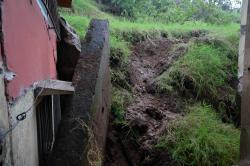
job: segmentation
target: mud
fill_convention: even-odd
[[[149,165],[157,165],[161,166],[168,165],[175,165],[167,152],[158,151],[154,148],[160,136],[166,128],[169,122],[177,118],[180,114],[182,107],[181,101],[173,94],[157,94],[153,86],[151,86],[155,78],[165,71],[181,56],[187,51],[187,41],[175,39],[173,40],[162,38],[161,39],[149,40],[135,44],[129,63],[129,67],[130,81],[132,86],[133,100],[126,108],[126,121],[128,122],[127,126],[114,124],[111,119],[107,141],[106,156],[105,166],[126,166]]]

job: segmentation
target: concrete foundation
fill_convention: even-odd
[[[13,130],[11,135],[12,139],[11,143],[12,143],[13,165],[14,166],[38,166],[38,155],[37,134],[36,113],[36,111],[34,105],[33,106],[34,101],[33,90],[29,90],[28,92],[15,103],[15,105],[10,107],[10,111],[11,113],[10,118],[12,119],[12,123],[15,124],[16,120],[16,116],[22,113],[27,110],[30,110],[25,120],[19,122],[15,129]]]
[[[0,132],[3,133],[9,130],[9,124],[8,111],[8,107],[5,94],[4,74],[4,68],[2,63],[0,59]],[[11,165],[11,156],[10,152],[11,152],[10,136],[8,134],[5,138],[0,144],[2,151],[0,154],[0,163],[2,163],[4,165]]]
[[[36,119],[36,114],[35,107],[33,107],[34,100],[33,91],[32,89],[28,91],[25,95],[20,97],[13,105],[7,105],[5,94],[5,88],[3,74],[0,74],[0,123],[1,132],[4,133],[11,127],[14,129],[6,135],[2,142],[2,147],[3,151],[1,155],[2,161],[3,166],[38,166],[37,130]],[[27,115],[26,120],[22,121],[17,124],[16,117],[19,114],[30,109],[30,111]],[[9,111],[9,116],[8,114]]]

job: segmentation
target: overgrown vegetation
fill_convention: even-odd
[[[112,102],[111,111],[113,114],[115,118],[115,122],[118,123],[126,123],[125,120],[125,107],[132,99],[131,95],[128,91],[124,90],[120,90],[116,88],[113,88],[112,93]]]
[[[171,68],[158,77],[156,81],[159,92],[170,91],[179,91],[184,95],[194,97],[195,99],[204,100],[214,105],[220,112],[223,119],[224,120],[232,122],[235,118],[235,115],[238,119],[239,112],[233,112],[225,113],[226,107],[231,106],[235,107],[236,88],[235,90],[230,83],[232,80],[237,79],[236,60],[236,54],[229,46],[224,46],[217,41],[213,42],[204,43],[204,41],[196,41],[190,45],[189,49],[186,55],[178,60]]]
[[[76,30],[79,35],[83,38],[86,32],[91,18],[97,18],[108,19],[110,24],[111,69],[113,89],[112,96],[112,107],[111,111],[115,118],[114,122],[120,125],[128,125],[125,118],[125,108],[132,99],[132,91],[129,79],[128,69],[129,59],[134,44],[149,39],[166,37],[172,39],[182,39],[184,40],[192,38],[187,53],[173,64],[170,69],[164,72],[155,81],[159,92],[168,94],[177,91],[181,94],[180,97],[191,97],[192,103],[202,102],[210,104],[198,104],[188,107],[184,117],[170,125],[170,126],[157,144],[158,149],[170,151],[174,160],[181,165],[223,165],[237,164],[239,147],[239,130],[228,124],[223,123],[221,119],[227,122],[231,122],[238,118],[239,113],[236,107],[235,99],[236,91],[234,83],[237,77],[237,50],[240,31],[239,30],[239,11],[230,6],[229,0],[220,1],[214,0],[209,3],[202,0],[182,0],[178,1],[174,0],[105,0],[99,1],[109,5],[106,6],[93,0],[73,0],[73,9],[60,9],[61,14]],[[202,37],[197,37],[193,36],[193,32],[197,32],[202,33]],[[109,10],[111,13],[106,13],[101,9]],[[116,12],[119,16],[111,15]]]
[[[196,1],[184,0],[177,1],[175,0],[121,0],[102,0],[107,4],[112,5],[111,11],[115,12],[120,15],[125,16],[138,21],[146,21],[144,20],[150,21],[154,20],[166,23],[183,23],[187,21],[202,21],[210,23],[223,24],[233,22],[239,22],[239,13],[237,9],[233,9],[232,5],[230,0],[219,1],[213,0],[215,1],[194,0]]]
[[[128,139],[129,136],[131,140],[132,139],[136,140],[138,135],[136,130],[129,126],[129,124],[126,119],[125,114],[125,107],[132,101],[132,97],[130,92],[124,89],[119,88],[113,88],[112,93],[112,99],[111,112],[113,116],[113,120],[114,119],[112,123],[118,128],[119,128],[120,132],[122,135],[121,137],[124,139]]]
[[[61,9],[60,12],[63,17],[73,26],[81,37],[83,37],[89,24],[90,18],[97,18],[108,19],[110,23],[110,30],[112,36],[118,36],[122,33],[131,34],[131,33],[136,34],[159,33],[164,35],[178,32],[182,33],[189,32],[193,30],[206,30],[216,35],[227,37],[239,37],[236,33],[239,29],[239,25],[234,22],[228,24],[220,25],[211,24],[201,21],[203,20],[198,19],[194,21],[186,21],[180,24],[179,22],[168,24],[164,22],[154,19],[150,21],[146,20],[142,21],[132,21],[127,18],[123,17],[116,17],[106,13],[99,10],[98,5],[94,0],[73,0],[73,9]],[[176,16],[176,14],[172,14],[172,16]]]
[[[189,88],[197,93],[197,97],[204,95],[210,96],[216,98],[218,94],[217,89],[225,84],[225,82],[227,75],[225,68],[230,62],[224,52],[221,48],[216,48],[213,46],[205,44],[195,43],[190,46],[188,52],[185,56],[175,63],[171,70],[166,71],[163,75],[160,76],[159,80],[160,88],[167,89],[172,86],[176,86],[178,89],[183,90]]]
[[[224,124],[220,119],[211,106],[204,104],[197,104],[188,108],[189,113],[184,117],[172,123],[164,135],[160,140],[156,146],[157,148],[165,150],[170,150],[173,158],[177,161],[179,165],[187,165],[192,166],[201,165],[212,166],[216,165],[225,166],[237,164],[239,156],[239,130],[234,128],[234,126],[228,124]]]
[[[110,42],[111,46],[110,65],[112,69],[111,72],[112,83],[115,87],[116,86],[123,88],[127,90],[130,90],[128,71],[127,69],[128,67],[128,62],[129,56],[131,53],[129,46],[129,43],[126,42],[122,40],[120,40],[115,37],[111,37]]]

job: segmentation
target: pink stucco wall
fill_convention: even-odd
[[[7,62],[7,67],[10,71],[15,73],[17,75],[7,85],[7,93],[10,98],[16,98],[21,95],[24,89],[28,88],[36,81],[47,79],[55,79],[57,74],[56,73],[56,58],[57,54],[56,49],[56,32],[52,29],[48,30],[48,26],[41,12],[36,0],[3,0],[3,22],[4,46],[5,54]]]

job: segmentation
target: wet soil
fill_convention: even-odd
[[[186,52],[188,41],[175,39],[173,40],[162,38],[163,39],[149,40],[151,39],[136,44],[130,59],[129,68],[130,79],[133,95],[133,100],[126,108],[126,120],[129,124],[127,126],[114,124],[112,117],[111,119],[107,141],[105,166],[126,166],[149,165],[160,166],[171,165],[175,165],[167,151],[159,151],[154,148],[158,139],[164,131],[169,123],[170,122],[180,116],[179,112],[181,112],[182,106],[180,99],[173,94],[158,94],[152,85],[156,77],[165,71],[181,56]]]

